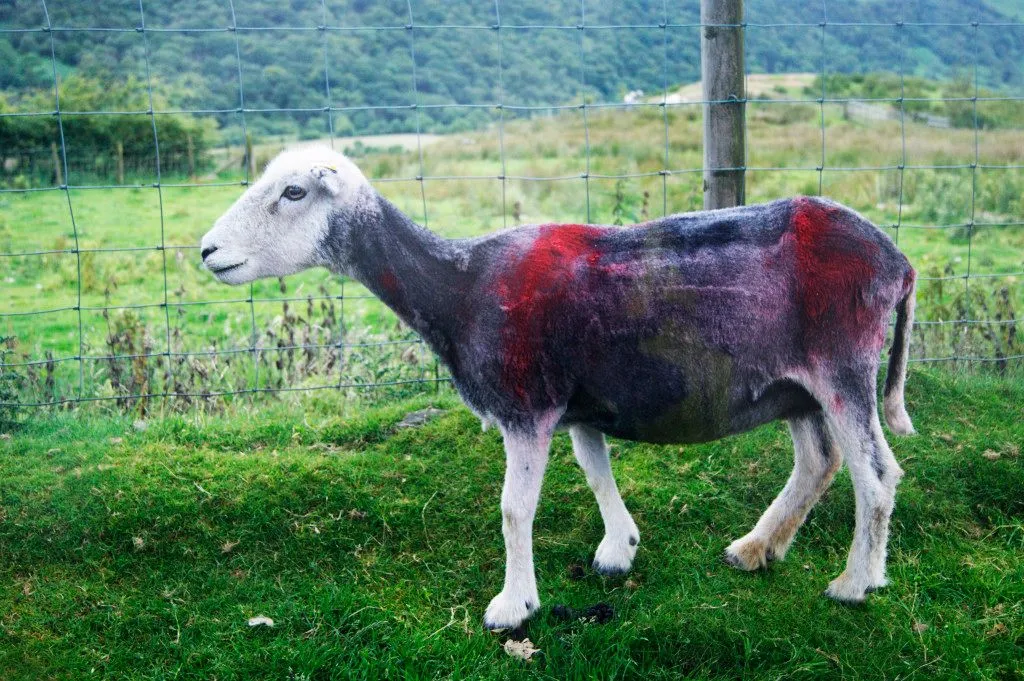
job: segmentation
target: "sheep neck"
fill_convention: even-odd
[[[452,311],[460,308],[469,286],[468,275],[464,270],[467,255],[458,241],[448,240],[415,223],[386,199],[375,193],[374,204],[345,217],[348,246],[347,267],[341,269],[361,283],[398,315],[400,319],[421,335],[441,358],[451,365],[454,330]]]

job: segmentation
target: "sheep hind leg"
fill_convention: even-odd
[[[789,425],[794,445],[794,468],[785,486],[761,517],[751,532],[730,544],[725,553],[727,562],[741,570],[754,570],[766,567],[770,561],[783,559],[796,533],[817,501],[828,487],[842,462],[842,456],[830,437],[823,413],[819,412],[790,419]]]
[[[604,525],[605,534],[596,551],[593,563],[594,570],[602,574],[623,574],[631,568],[639,540],[638,529],[622,500],[611,470],[609,453],[602,432],[583,426],[573,426],[570,431],[575,456],[597,501]]]
[[[883,435],[877,411],[872,372],[869,379],[853,394],[843,396],[842,400],[833,402],[844,406],[827,411],[827,419],[833,436],[844,453],[852,477],[856,504],[856,526],[845,569],[828,587],[824,594],[840,602],[857,603],[864,601],[866,593],[886,585],[885,565],[890,517],[894,506],[896,488],[903,473]]]

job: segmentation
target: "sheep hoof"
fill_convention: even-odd
[[[916,433],[909,416],[902,401],[898,401],[885,400],[883,409],[885,420],[891,432],[897,435],[905,436],[912,435]]]
[[[604,576],[620,576],[629,572],[631,566],[621,567],[622,566],[609,565],[595,559],[592,564],[594,571]]]
[[[885,588],[889,585],[889,581],[884,575],[874,578],[871,583],[866,589],[865,592],[869,594]]]
[[[592,565],[595,572],[607,576],[621,575],[630,571],[636,552],[639,539],[637,534],[632,534],[623,540],[614,540],[607,536],[602,541],[596,551]]]
[[[539,607],[539,598],[535,595],[531,597],[521,597],[508,595],[503,591],[492,599],[484,615],[484,627],[489,630],[499,632],[506,630],[513,630],[519,627],[536,612]]]
[[[733,542],[725,550],[724,559],[731,566],[744,571],[753,571],[766,569],[771,561],[775,560],[775,553],[771,546],[764,540],[749,535]]]
[[[860,605],[864,603],[869,586],[859,584],[845,572],[830,583],[824,594],[828,598],[845,605]]]

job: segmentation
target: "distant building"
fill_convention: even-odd
[[[625,104],[630,105],[636,104],[641,102],[644,95],[644,90],[631,90],[624,96],[623,101]]]

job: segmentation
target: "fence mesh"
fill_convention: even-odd
[[[27,34],[49,42],[50,104],[28,99],[0,110],[0,123],[31,118],[50,128],[52,145],[0,157],[0,260],[7,263],[0,308],[1,407],[36,407],[105,401],[144,412],[156,404],[187,408],[218,404],[232,395],[316,391],[433,389],[447,378],[434,357],[359,285],[312,272],[279,282],[255,282],[244,291],[218,286],[200,270],[197,241],[218,214],[249,185],[258,167],[281,143],[273,134],[274,121],[316,121],[333,147],[353,155],[380,191],[422,223],[453,237],[526,222],[629,222],[699,207],[701,190],[699,123],[703,100],[679,75],[693,72],[702,25],[667,0],[640,17],[609,23],[589,16],[587,2],[567,3],[559,20],[534,23],[510,2],[495,1],[488,19],[454,13],[424,22],[414,1],[405,1],[406,21],[387,25],[348,24],[344,10],[321,0],[316,24],[261,25],[244,21],[231,0],[227,25],[150,25],[144,0],[127,25],[81,26],[67,8],[57,22],[45,0],[39,3],[42,25],[0,23],[0,36]],[[783,35],[801,54],[819,53],[817,73],[747,74],[747,197],[750,202],[799,193],[825,194],[863,211],[904,246],[919,272],[919,300],[912,361],[1016,370],[1024,350],[1015,330],[1022,292],[1022,98],[982,84],[977,47],[995,30],[1024,35],[1021,21],[995,21],[982,9],[955,22],[905,17],[903,3],[878,8],[878,21],[847,21],[839,3],[809,4],[801,21],[778,22],[749,0],[744,28],[748,47]],[[68,81],[58,56],[60,45],[108,33],[136,34],[141,68],[122,79],[138,95],[117,105],[69,109]],[[223,45],[224,87],[237,91],[237,105],[173,104],[162,96],[152,54],[171,45],[167,36]],[[352,101],[337,84],[349,78],[343,57],[347,36],[405,35],[409,86],[406,101]],[[307,34],[322,69],[322,98],[275,102],[244,55],[277,35]],[[640,38],[658,61],[657,91],[600,97],[587,87],[594,46],[627,35]],[[531,102],[520,57],[527,45],[551,32],[574,37],[575,50],[562,56],[579,87],[559,101]],[[908,33],[954,32],[963,39],[958,91],[922,91],[919,68],[909,69]],[[467,67],[492,71],[491,87],[465,101],[441,101],[437,47],[460,60],[460,36],[486,31],[490,54]],[[831,64],[831,45],[866,35],[889,51],[888,75],[874,91],[849,89],[853,79]],[[87,118],[146,125],[148,140],[141,150],[137,131],[106,153],[77,142]],[[379,122],[408,133],[382,138],[359,136]],[[996,108],[1018,123],[992,124]],[[196,146],[204,125],[208,139],[203,150]],[[259,106],[246,98],[257,86]],[[688,69],[678,67],[684,45]],[[447,121],[446,136],[434,134]]]

